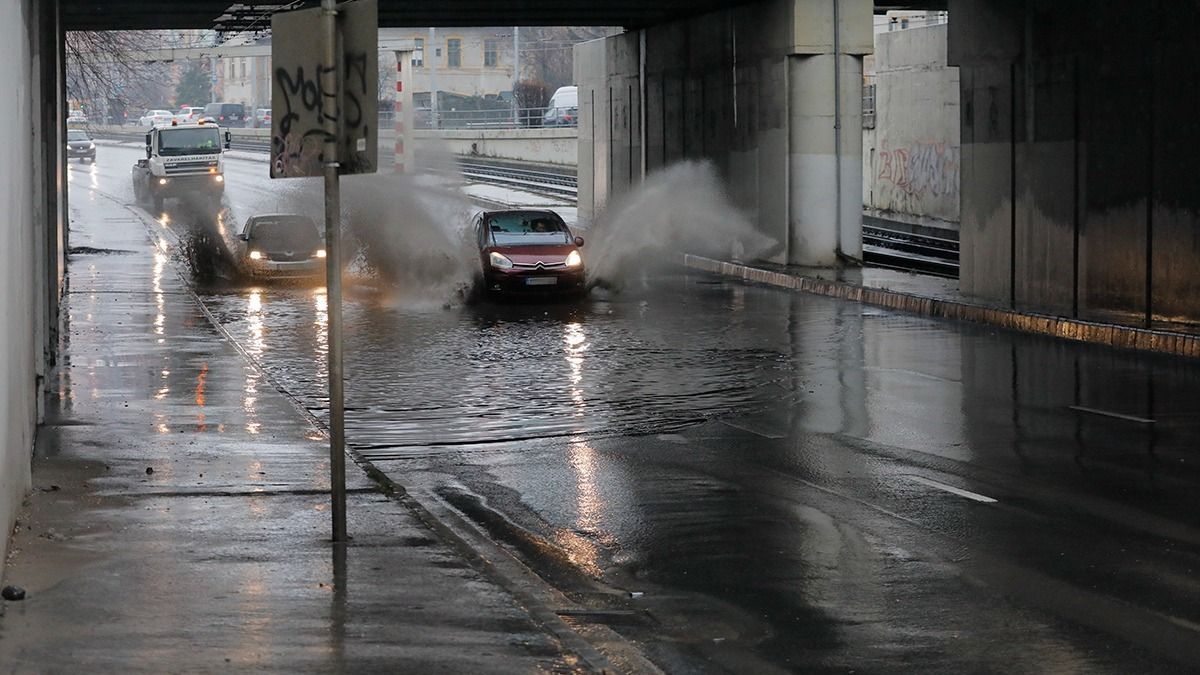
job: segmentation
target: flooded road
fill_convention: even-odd
[[[1132,354],[900,314],[823,298],[734,284],[666,265],[631,276],[619,291],[595,291],[584,303],[474,303],[352,286],[345,306],[347,439],[353,449],[419,497],[469,520],[578,602],[596,609],[592,617],[639,642],[666,671],[939,671],[986,670],[1118,672],[1168,670],[1200,664],[1200,498],[1200,363]],[[326,416],[324,367],[326,300],[323,287],[220,283],[195,286],[209,312],[274,381],[320,419]],[[97,168],[72,166],[72,207],[87,203],[89,190],[128,201],[128,168],[137,150],[103,146]],[[230,161],[228,199],[239,220],[274,198],[263,163]],[[159,230],[178,237],[176,216]]]

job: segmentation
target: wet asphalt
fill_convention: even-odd
[[[1197,508],[1200,364],[921,318],[828,299],[732,283],[663,264],[577,303],[403,302],[373,287],[350,288],[346,302],[347,438],[352,449],[432,508],[464,517],[590,611],[571,619],[580,625],[605,624],[637,642],[665,671],[1182,671],[1200,665],[1200,512]],[[322,287],[217,281],[195,282],[208,310],[270,377],[320,420],[327,416],[323,367],[325,299]],[[73,204],[81,187],[129,200],[128,168],[137,150],[105,146],[96,167],[72,165]],[[275,197],[264,163],[232,160],[227,199],[239,218]],[[187,240],[170,202],[163,237]]]

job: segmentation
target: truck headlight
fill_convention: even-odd
[[[489,254],[489,262],[492,267],[499,269],[511,269],[513,265],[512,261],[505,256],[497,252],[494,251]]]
[[[323,259],[327,257],[327,253],[325,249],[319,249],[314,252],[314,257]]]
[[[215,175],[214,178],[215,182],[219,183],[223,183],[224,179],[223,175]]]
[[[161,185],[166,185],[168,181],[167,180],[166,178],[160,178],[157,182]]]
[[[256,250],[254,251],[250,251],[249,256],[251,260],[262,260],[262,253]]]
[[[580,267],[583,263],[582,258],[577,249],[570,252],[565,261],[565,266],[569,268],[575,268]]]

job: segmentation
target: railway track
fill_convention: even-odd
[[[959,244],[957,240],[913,233],[882,227],[864,225],[862,230],[864,262],[877,266],[919,272],[956,279],[959,274]]]
[[[532,191],[540,193],[566,197],[573,199],[577,199],[577,176],[561,173],[531,170],[502,165],[459,161],[459,168],[464,178]]]

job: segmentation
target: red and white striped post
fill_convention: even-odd
[[[394,172],[398,174],[406,173],[411,167],[411,139],[409,135],[413,127],[412,93],[411,88],[411,67],[406,68],[405,63],[411,64],[412,50],[398,50],[394,52],[396,57],[396,84],[394,102],[395,145],[394,152]]]

